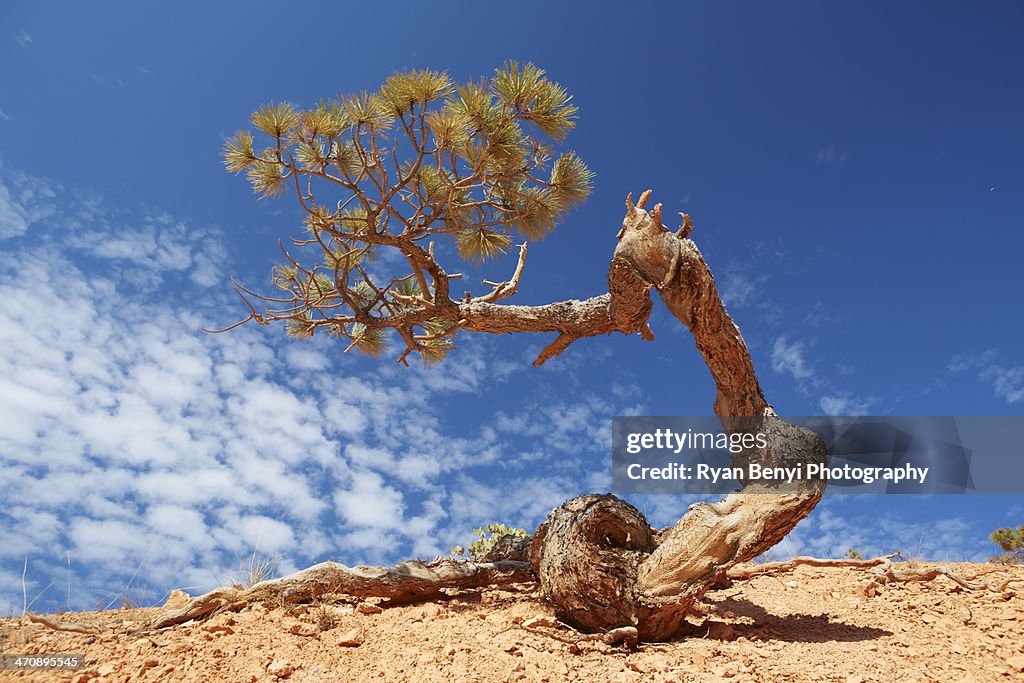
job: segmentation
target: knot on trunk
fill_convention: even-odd
[[[534,537],[535,560],[544,595],[557,608],[559,618],[585,631],[606,631],[614,627],[637,626],[639,618],[636,588],[638,567],[656,547],[655,532],[636,508],[611,494],[601,495],[592,494],[573,498],[553,511]]]

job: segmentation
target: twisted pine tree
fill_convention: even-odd
[[[283,322],[291,336],[302,338],[321,332],[338,338],[342,348],[378,357],[392,350],[402,364],[413,354],[430,364],[446,358],[458,333],[555,333],[534,364],[549,360],[580,338],[617,331],[654,339],[647,323],[654,289],[677,319],[690,330],[718,388],[713,408],[728,431],[735,417],[758,418],[758,431],[768,435],[768,447],[742,456],[771,467],[823,460],[826,446],[813,434],[780,420],[764,398],[745,341],[722,304],[711,273],[690,235],[694,225],[686,214],[675,232],[664,227],[660,203],[647,210],[650,189],[634,202],[630,194],[608,273],[608,292],[589,299],[528,306],[499,303],[517,293],[529,243],[545,236],[592,192],[592,173],[575,151],[555,151],[574,127],[577,111],[568,92],[533,65],[510,62],[487,79],[455,85],[446,74],[427,70],[396,73],[375,92],[350,95],[303,110],[286,103],[265,105],[252,115],[253,132],[239,132],[227,144],[223,155],[229,171],[244,172],[259,197],[292,196],[304,212],[304,231],[272,272],[279,296],[260,295],[235,282],[250,312],[239,324]],[[794,491],[775,491],[763,484],[750,484],[716,504],[696,504],[674,527],[658,535],[635,508],[611,495],[582,495],[557,508],[532,536],[528,556],[531,569],[561,618],[583,629],[604,632],[632,626],[645,641],[671,638],[689,607],[732,565],[754,558],[782,539],[820,500],[823,484],[809,483]],[[485,283],[489,291],[453,295],[451,287],[460,274],[447,270],[433,245],[449,239],[462,260],[480,265],[516,247],[519,259],[508,280]],[[382,278],[368,263],[389,248],[400,256],[380,263],[400,264]]]

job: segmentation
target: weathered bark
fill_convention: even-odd
[[[559,618],[589,630],[602,630],[624,626],[635,626],[638,622],[635,589],[638,571],[643,561],[656,547],[654,532],[639,511],[612,495],[586,495],[572,499],[558,508],[549,516],[541,538],[537,539],[540,549],[537,569],[544,595],[554,605]]]
[[[381,597],[396,603],[413,602],[435,596],[445,589],[460,589],[531,581],[535,580],[526,563],[517,561],[477,562],[462,560],[441,560],[433,563],[406,562],[390,567],[349,567],[333,562],[325,562],[281,578],[260,582],[248,588],[222,587],[192,599],[183,607],[162,613],[147,628],[152,630],[207,617],[219,611],[236,611],[253,602],[275,605],[309,602],[326,595],[343,594],[358,597]]]
[[[617,331],[654,339],[646,322],[651,310],[650,289],[656,290],[672,314],[690,330],[716,384],[714,411],[727,431],[749,430],[749,418],[759,419],[758,431],[768,436],[768,447],[739,457],[767,466],[819,462],[828,455],[820,438],[779,418],[764,397],[744,339],[724,307],[707,264],[689,235],[692,227],[688,216],[675,234],[663,227],[661,204],[646,212],[649,190],[634,204],[630,198],[608,274],[608,293],[584,301],[570,300],[539,306],[516,306],[495,303],[516,291],[526,252],[522,246],[514,276],[483,297],[455,301],[448,296],[448,275],[421,248],[417,255],[437,286],[434,297],[397,297],[410,305],[397,317],[377,324],[407,330],[409,325],[436,318],[458,321],[453,328],[486,333],[558,332],[536,360],[535,366],[559,354],[578,339]],[[588,630],[603,631],[634,627],[643,640],[663,640],[673,636],[685,614],[695,601],[733,566],[756,557],[780,541],[819,502],[825,486],[820,482],[782,490],[760,484],[747,486],[716,504],[695,504],[679,522],[659,538],[634,508],[612,496],[582,496],[559,507],[534,535],[530,547],[530,565],[538,574],[544,591],[564,620]]]
[[[733,565],[752,559],[779,542],[819,501],[825,485],[818,483],[781,491],[759,484],[747,487],[715,504],[697,504],[659,541],[637,510],[612,496],[575,498],[553,512],[532,545],[543,590],[563,619],[586,630],[604,630],[635,625],[642,640],[664,640],[673,637],[688,609]],[[768,447],[743,457],[767,466],[823,461],[826,456],[825,444],[815,434],[780,420],[764,398],[746,344],[719,297],[713,277],[695,244],[687,238],[691,227],[688,217],[675,235],[662,226],[660,204],[649,213],[643,209],[650,193],[645,191],[636,206],[627,198],[627,210],[609,274],[609,309],[614,311],[625,271],[645,289],[655,288],[673,315],[691,331],[717,386],[714,409],[726,430],[737,427],[734,417],[760,417],[759,431],[767,435]]]
[[[639,332],[644,339],[652,340],[653,336],[647,323],[652,307],[648,285],[627,260],[614,257],[609,268],[609,293],[591,298],[585,301],[571,300],[536,306],[502,305],[480,300],[472,300],[458,304],[452,302],[443,310],[446,315],[458,319],[462,328],[471,331],[503,334],[521,332],[558,332],[559,336],[545,348],[534,362],[536,367],[565,350],[570,344],[580,338],[618,331],[627,334]]]

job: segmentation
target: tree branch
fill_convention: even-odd
[[[208,617],[220,611],[236,611],[253,602],[278,605],[308,602],[324,594],[339,593],[359,597],[382,597],[397,603],[412,602],[430,597],[447,588],[470,588],[498,584],[535,581],[526,562],[508,561],[481,563],[464,560],[441,560],[428,564],[416,561],[399,563],[393,567],[351,567],[328,561],[284,577],[261,582],[248,588],[222,587],[192,599],[183,607],[165,612],[156,617],[145,630],[154,630]]]

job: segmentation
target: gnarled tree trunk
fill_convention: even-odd
[[[458,301],[449,298],[449,276],[427,251],[403,236],[388,238],[419,260],[436,283],[434,297],[399,297],[410,306],[378,326],[410,326],[431,318],[459,321],[452,329],[489,333],[558,332],[558,336],[539,354],[535,366],[559,354],[577,339],[618,331],[654,339],[646,322],[651,310],[650,289],[656,290],[673,315],[690,330],[717,386],[714,410],[727,431],[749,431],[752,426],[767,437],[766,447],[734,458],[772,468],[825,461],[826,444],[813,433],[781,420],[764,398],[746,344],[719,297],[712,274],[689,234],[693,226],[684,214],[682,227],[673,234],[662,225],[662,205],[644,210],[651,191],[645,191],[635,205],[630,198],[608,274],[609,292],[584,301],[570,300],[535,307],[496,303],[516,292],[527,250],[523,244],[514,276],[487,295]],[[659,534],[652,529],[639,511],[613,495],[587,495],[572,499],[555,510],[531,538],[529,553],[530,567],[561,618],[583,630],[603,632],[635,628],[640,639],[654,641],[672,638],[692,604],[733,565],[751,560],[782,540],[822,497],[825,484],[819,481],[778,490],[764,484],[749,484],[719,502],[696,504],[671,528]],[[508,542],[498,545],[486,559],[492,565],[428,566],[410,574],[405,567],[354,570],[316,567],[285,580],[255,587],[242,595],[221,590],[193,599],[185,609],[159,623],[163,626],[285,590],[301,599],[317,589],[325,576],[345,578],[340,584],[359,594],[394,597],[397,585],[405,595],[424,596],[451,585],[474,585],[526,571],[524,547]],[[275,318],[259,316],[254,309],[250,318],[262,322]]]
[[[671,639],[690,606],[731,566],[754,558],[780,541],[820,500],[825,484],[817,483],[781,492],[760,484],[747,486],[716,504],[697,504],[659,539],[638,510],[612,495],[589,495],[572,499],[554,511],[534,536],[531,559],[544,593],[564,620],[586,630],[601,631],[632,625],[644,641]],[[661,223],[661,205],[645,212],[649,191],[643,194],[636,206],[627,198],[627,211],[609,273],[609,295],[580,303],[576,312],[604,307],[608,315],[600,321],[601,332],[613,330],[647,332],[647,290],[655,288],[673,315],[690,329],[716,383],[715,412],[729,431],[733,417],[759,418],[759,432],[767,435],[767,447],[743,457],[768,467],[823,461],[827,454],[824,442],[813,433],[781,420],[764,398],[746,344],[719,297],[712,275],[689,234],[691,227],[687,216],[678,233],[669,232]],[[580,327],[558,329],[560,336],[538,360],[542,361],[567,347],[575,339],[589,334]]]

